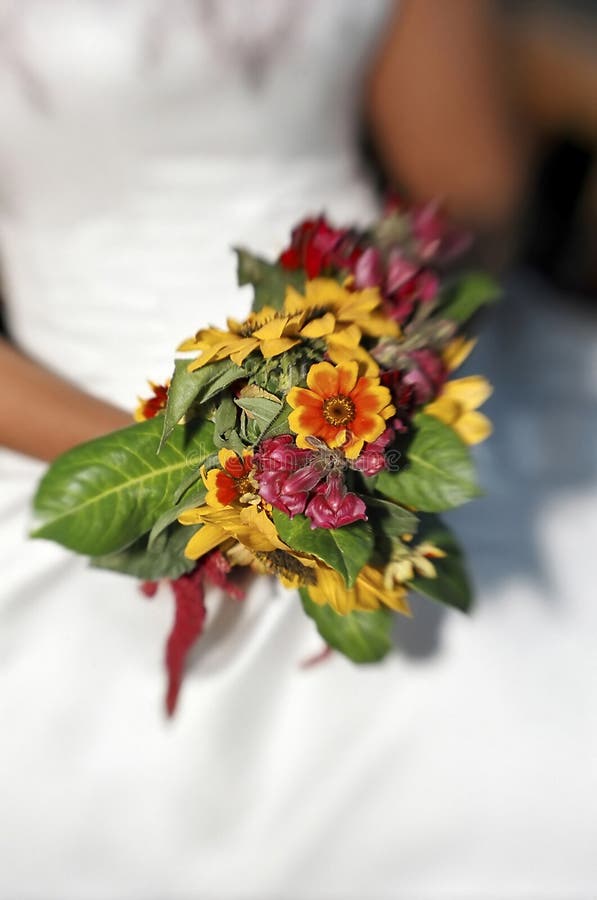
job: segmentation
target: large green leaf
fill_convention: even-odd
[[[158,538],[152,545],[148,547],[147,536],[141,538],[128,547],[119,552],[97,557],[92,557],[91,562],[92,566],[122,573],[144,580],[158,580],[164,578],[174,579],[194,568],[197,561],[188,559],[184,555],[184,548],[197,528],[187,526],[173,525]]]
[[[254,300],[252,306],[252,311],[257,312],[265,306],[270,306],[278,310],[282,308],[284,302],[287,286],[293,286],[299,291],[304,290],[305,278],[304,270],[286,270],[281,265],[270,263],[241,248],[236,248],[238,285],[242,286],[250,283],[254,289]]]
[[[421,524],[421,529],[416,541],[429,541],[447,553],[445,558],[432,560],[437,573],[437,578],[416,577],[409,583],[412,589],[444,604],[466,611],[472,606],[472,592],[461,549],[448,526],[435,516],[425,516]]]
[[[160,449],[168,439],[174,428],[193,404],[205,403],[232,383],[244,376],[244,370],[228,359],[208,364],[200,369],[193,372],[188,372],[189,359],[176,359],[175,367],[168,393],[168,400],[165,414],[163,418],[163,431],[160,445]]]
[[[469,450],[453,429],[431,416],[419,413],[414,420],[416,431],[407,451],[407,465],[398,473],[383,472],[377,477],[376,488],[381,494],[405,506],[426,512],[437,512],[462,505],[480,494],[474,467]]]
[[[310,554],[320,559],[339,572],[349,588],[353,586],[360,571],[369,560],[373,552],[374,542],[373,531],[368,523],[359,522],[336,529],[312,528],[310,521],[306,516],[298,515],[291,518],[278,509],[273,509],[274,522],[282,540],[295,550]]]
[[[330,605],[320,606],[310,599],[307,589],[301,587],[300,594],[305,613],[314,620],[318,631],[327,644],[340,652],[356,663],[365,663],[378,662],[387,654],[392,645],[391,636],[392,615],[390,611],[384,609],[368,612],[357,611],[346,615],[337,614]]]
[[[370,517],[375,527],[377,526],[389,537],[400,536],[404,534],[415,534],[418,527],[418,517],[412,512],[393,502],[369,495],[362,495],[363,499],[367,504]]]
[[[500,296],[501,290],[496,281],[486,274],[481,272],[472,272],[462,276],[454,283],[446,287],[443,299],[436,313],[437,317],[446,318],[461,324],[465,323],[480,308],[485,305],[496,301]]]
[[[53,463],[40,483],[33,505],[39,522],[32,536],[53,540],[77,552],[94,556],[112,553],[122,549],[150,530],[157,519],[173,505],[177,488],[189,469],[189,460],[196,467],[214,450],[212,424],[205,421],[196,428],[191,443],[187,440],[184,427],[177,427],[161,454],[157,453],[162,421],[154,418],[107,435],[76,447],[61,456]]]

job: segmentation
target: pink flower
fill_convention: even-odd
[[[362,453],[356,461],[354,467],[367,476],[372,476],[377,474],[386,467],[386,462],[385,451],[394,436],[394,430],[388,427],[379,438],[372,442],[365,444]]]
[[[404,256],[400,250],[394,249],[389,253],[388,261],[386,283],[386,293],[391,295],[410,282],[418,274],[418,266]]]
[[[410,368],[403,376],[403,384],[413,387],[415,405],[422,405],[435,398],[446,380],[447,372],[445,365],[437,354],[428,349],[414,350],[409,354]]]
[[[311,528],[338,528],[355,522],[359,520],[367,520],[365,502],[355,494],[347,491],[341,475],[333,472],[325,484],[320,484],[305,511],[307,516],[311,519]]]
[[[399,250],[394,250],[389,254],[386,284],[384,294],[386,298],[386,307],[389,315],[402,324],[412,314],[417,303],[426,303],[435,299],[439,290],[439,279],[431,270],[423,268],[404,257]]]
[[[380,252],[377,248],[369,247],[362,254],[358,260],[354,269],[355,283],[355,287],[359,290],[372,287],[379,287],[383,286],[385,279],[385,275]]]
[[[321,473],[314,482],[309,466],[315,455],[312,451],[297,449],[292,435],[284,434],[264,441],[255,456],[260,495],[268,502],[291,517],[304,511],[309,496],[308,491],[321,480]]]
[[[310,450],[301,450],[297,448],[293,436],[288,433],[264,440],[255,455],[255,461],[259,472],[265,471],[292,472],[297,471],[307,464],[313,455]]]
[[[442,212],[437,202],[431,202],[421,206],[415,207],[412,212],[412,231],[415,239],[418,256],[424,260],[435,259],[442,262],[449,260],[459,255],[467,250],[471,242],[471,235],[466,231],[456,228]]]
[[[318,459],[316,454],[311,454],[314,460],[288,477],[286,488],[289,492],[312,491],[321,481],[325,477],[326,469],[325,462]]]
[[[259,490],[261,497],[273,506],[281,510],[291,517],[304,511],[308,496],[306,491],[298,492],[288,491],[288,473],[283,471],[267,471],[258,474]]]

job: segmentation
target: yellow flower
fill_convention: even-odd
[[[282,542],[272,521],[265,510],[250,504],[245,506],[227,506],[216,509],[207,505],[183,512],[178,519],[182,525],[192,525],[201,524],[202,526],[190,539],[185,549],[185,557],[192,559],[197,559],[229,539],[234,539],[252,551],[261,553],[277,550],[288,550],[287,546]]]
[[[311,600],[319,605],[329,604],[338,614],[345,615],[356,610],[363,611],[371,611],[387,607],[408,616],[412,615],[407,600],[407,589],[400,585],[388,589],[384,583],[384,575],[382,571],[370,565],[365,566],[358,576],[354,588],[348,589],[339,572],[319,562],[316,570],[318,583],[306,586]]]
[[[309,583],[314,583],[316,576],[315,571],[317,564],[315,559],[305,554],[299,554],[287,548],[283,550],[277,549],[266,552],[257,552],[245,554],[240,553],[232,548],[232,558],[245,559],[245,564],[251,565],[252,569],[260,574],[275,575],[286,588],[296,589]]]
[[[417,575],[427,578],[437,578],[437,572],[432,560],[446,557],[445,552],[427,540],[413,547],[402,544],[395,548],[390,561],[384,568],[384,584],[389,589],[409,581]]]
[[[469,339],[463,336],[458,336],[449,343],[442,354],[442,359],[448,371],[453,371],[461,366],[468,357],[474,348],[477,342],[475,338]]]
[[[258,499],[258,486],[254,472],[252,451],[244,450],[242,459],[233,451],[222,447],[218,454],[220,468],[216,467],[211,469],[206,473],[203,468],[201,472],[204,483],[207,489],[206,504],[214,508],[219,508],[241,502],[250,502]]]
[[[295,310],[314,309],[327,309],[334,313],[335,327],[332,333],[325,337],[327,354],[331,361],[338,364],[355,360],[360,363],[362,372],[372,377],[379,373],[379,365],[361,344],[362,337],[399,337],[400,331],[398,324],[385,315],[382,309],[382,300],[378,288],[369,288],[359,291],[351,291],[333,279],[317,278],[306,283],[304,297],[292,287],[287,288],[285,308]]]
[[[463,378],[446,382],[436,400],[424,407],[424,412],[437,418],[454,429],[464,442],[468,444],[475,444],[484,440],[491,434],[492,428],[491,423],[487,417],[481,413],[477,412],[477,408],[485,402],[492,393],[492,388],[485,378],[481,376],[468,376]]]
[[[297,435],[296,443],[298,447],[309,449],[308,437],[317,437],[325,441],[330,448],[342,448],[347,458],[354,459],[358,457],[365,442],[375,441],[386,428],[386,420],[395,413],[389,390],[375,377],[359,377],[359,366],[354,360],[337,366],[324,362],[312,365],[307,375],[307,388],[294,387],[288,392],[287,401],[294,411],[288,417],[289,426]]]
[[[259,349],[265,359],[274,357],[292,348],[303,340],[323,337],[334,330],[335,324],[333,315],[325,313],[321,315],[305,312],[290,314],[284,311],[278,311],[271,307],[265,307],[259,312],[250,314],[244,322],[239,322],[231,318],[227,320],[228,330],[209,328],[200,330],[195,337],[184,342],[178,347],[180,351],[201,350],[201,355],[189,365],[189,372],[199,368],[209,363],[229,358],[235,363],[240,366],[253,351]]]
[[[229,358],[239,366],[254,351],[259,350],[265,359],[273,358],[308,340],[324,339],[329,357],[336,363],[355,358],[362,363],[367,374],[376,374],[379,370],[376,362],[360,344],[362,337],[395,336],[400,332],[396,323],[386,317],[381,310],[381,296],[375,288],[352,292],[331,279],[316,279],[307,283],[304,297],[289,286],[282,310],[266,307],[256,313],[251,313],[244,322],[227,319],[228,330],[209,328],[199,331],[195,337],[184,342],[179,347],[180,351],[200,350],[200,356],[189,364],[190,372],[209,363]]]
[[[311,309],[325,309],[333,312],[339,327],[355,324],[366,337],[398,336],[400,332],[399,325],[385,315],[382,309],[382,299],[378,288],[368,288],[358,291],[352,291],[331,278],[317,278],[306,283],[304,296],[290,286],[286,290],[285,309],[292,312]]]

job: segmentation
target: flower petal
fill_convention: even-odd
[[[184,555],[190,559],[198,559],[228,538],[227,532],[218,526],[214,525],[204,524],[190,539],[185,548]]]
[[[280,355],[300,343],[300,339],[294,339],[287,337],[282,337],[282,338],[263,341],[260,345],[261,352],[264,358],[268,359]]]
[[[453,426],[455,430],[465,443],[471,445],[479,443],[485,440],[491,434],[493,429],[491,421],[482,413],[475,411],[469,411],[462,416]]]
[[[492,393],[492,388],[488,381],[482,376],[469,376],[457,379],[446,382],[439,397],[445,397],[459,402],[465,410],[471,410],[475,409],[484,403]]]
[[[319,338],[333,333],[336,323],[334,315],[330,312],[309,322],[301,329],[301,336],[312,339]]]
[[[310,389],[325,399],[334,396],[338,394],[338,375],[337,368],[328,362],[321,362],[311,366],[307,375],[307,384]]]

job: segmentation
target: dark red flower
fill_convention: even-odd
[[[136,421],[144,421],[154,417],[159,413],[166,408],[168,396],[168,385],[160,385],[149,382],[153,395],[148,398],[140,399],[139,404],[135,412],[135,417]]]
[[[334,229],[322,215],[317,218],[305,220],[292,230],[290,245],[280,254],[279,263],[286,269],[293,270],[304,268],[309,278],[315,278],[322,274],[334,274],[345,269],[352,272],[362,251],[359,234],[349,229]]]
[[[165,705],[168,716],[172,716],[175,710],[184,672],[185,661],[190,650],[202,633],[206,615],[204,600],[204,570],[200,564],[192,573],[183,575],[171,582],[175,600],[175,616],[173,626],[167,641],[165,653],[165,662],[168,675],[168,680]]]
[[[202,633],[206,616],[206,610],[204,601],[206,584],[211,584],[222,589],[231,597],[237,600],[243,599],[244,591],[228,577],[231,570],[230,564],[219,550],[214,550],[201,560],[192,572],[183,575],[169,581],[174,596],[175,606],[174,622],[165,647],[165,663],[168,677],[165,704],[168,717],[174,714],[183,678],[185,664],[188,654]],[[146,581],[141,584],[141,591],[148,597],[153,597],[157,591],[158,582]]]

